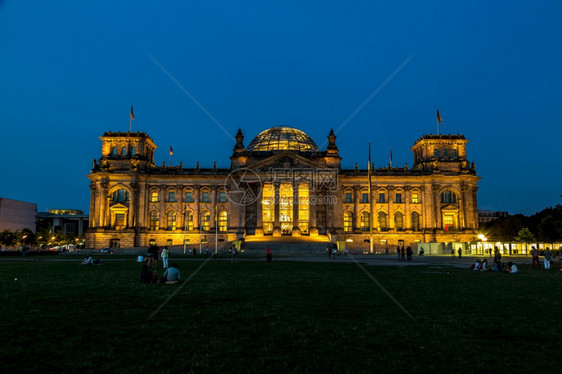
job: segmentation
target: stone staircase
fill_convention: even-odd
[[[244,253],[253,254],[265,254],[265,250],[269,244],[274,254],[281,255],[300,255],[302,254],[325,255],[327,246],[331,244],[327,239],[323,238],[313,241],[308,238],[278,237],[271,237],[258,240],[245,241],[242,246]]]

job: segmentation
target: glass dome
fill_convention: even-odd
[[[314,141],[304,132],[291,127],[286,127],[274,127],[261,132],[250,142],[246,149],[247,151],[254,152],[259,152],[285,150],[293,150],[301,152],[318,152],[319,150]]]

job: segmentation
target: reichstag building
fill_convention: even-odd
[[[321,149],[305,132],[289,127],[274,127],[261,132],[245,146],[243,132],[238,130],[229,168],[200,168],[198,163],[194,167],[154,165],[155,142],[144,132],[106,132],[102,137],[101,158],[95,159],[89,176],[91,192],[89,229],[86,236],[88,248],[121,247],[145,247],[152,243],[162,246],[219,242],[222,247],[235,240],[266,240],[270,238],[325,242],[347,241],[348,247],[368,248],[371,235],[376,246],[413,245],[420,242],[472,242],[478,225],[477,208],[477,176],[474,164],[467,159],[466,149],[467,139],[462,135],[426,135],[413,142],[413,166],[372,168],[343,169],[334,131],[328,134],[326,149]]]

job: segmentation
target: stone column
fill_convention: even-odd
[[[281,231],[279,219],[280,211],[279,203],[280,197],[280,182],[274,182],[274,200],[275,198],[274,207],[274,222],[273,235],[275,236],[279,236],[281,235]]]
[[[388,186],[388,204],[387,202],[388,210],[388,229],[390,230],[394,230],[396,229],[395,224],[394,209],[393,205],[395,196],[394,195],[394,186]]]
[[[99,199],[100,215],[99,226],[106,228],[108,224],[108,206],[107,202],[108,198],[107,196],[108,192],[108,181],[103,179],[100,185],[101,189]]]
[[[255,235],[258,236],[263,236],[264,231],[263,230],[263,212],[262,208],[263,194],[263,188],[262,184],[259,183],[255,185],[256,191],[256,196],[258,196],[258,198],[256,202],[256,226]],[[261,187],[262,191],[259,190]]]
[[[311,184],[309,184],[309,194],[310,206],[309,204],[310,212],[310,223],[309,232],[310,236],[318,236],[317,219],[317,211],[316,213],[317,205],[317,201],[318,195],[314,194],[314,190],[311,188]]]
[[[404,216],[404,230],[411,230],[412,226],[411,217],[411,210],[410,206],[411,198],[411,187],[409,186],[404,186],[404,204],[405,209]]]
[[[215,231],[216,225],[216,219],[217,209],[216,209],[218,201],[217,192],[217,186],[212,186],[211,189],[211,198],[210,219],[210,231]]]
[[[199,230],[200,224],[200,187],[199,185],[195,185],[193,190],[195,211],[193,212],[194,216],[193,218],[194,220],[194,230]]]
[[[353,232],[360,229],[361,218],[360,216],[359,207],[359,203],[361,196],[361,187],[357,185],[353,186],[354,193],[353,204],[353,216],[354,214],[353,221],[353,229],[352,227]]]
[[[96,227],[96,223],[98,220],[97,216],[99,213],[96,206],[96,183],[91,181],[90,186],[91,193],[90,200],[90,206],[89,227],[91,228]]]
[[[292,236],[300,236],[301,232],[300,233],[299,222],[299,195],[298,191],[299,185],[298,181],[293,181],[293,221]]]

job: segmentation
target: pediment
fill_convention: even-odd
[[[459,207],[451,204],[447,204],[447,205],[441,207],[441,211],[446,211],[457,212],[459,211]]]
[[[246,167],[258,172],[259,171],[267,171],[273,169],[316,169],[320,168],[325,169],[326,167],[323,163],[314,161],[293,152],[288,151],[279,153],[253,163],[249,163]]]
[[[128,210],[128,206],[126,206],[120,203],[116,203],[116,204],[110,206],[110,210],[118,210],[122,211],[123,210]]]

